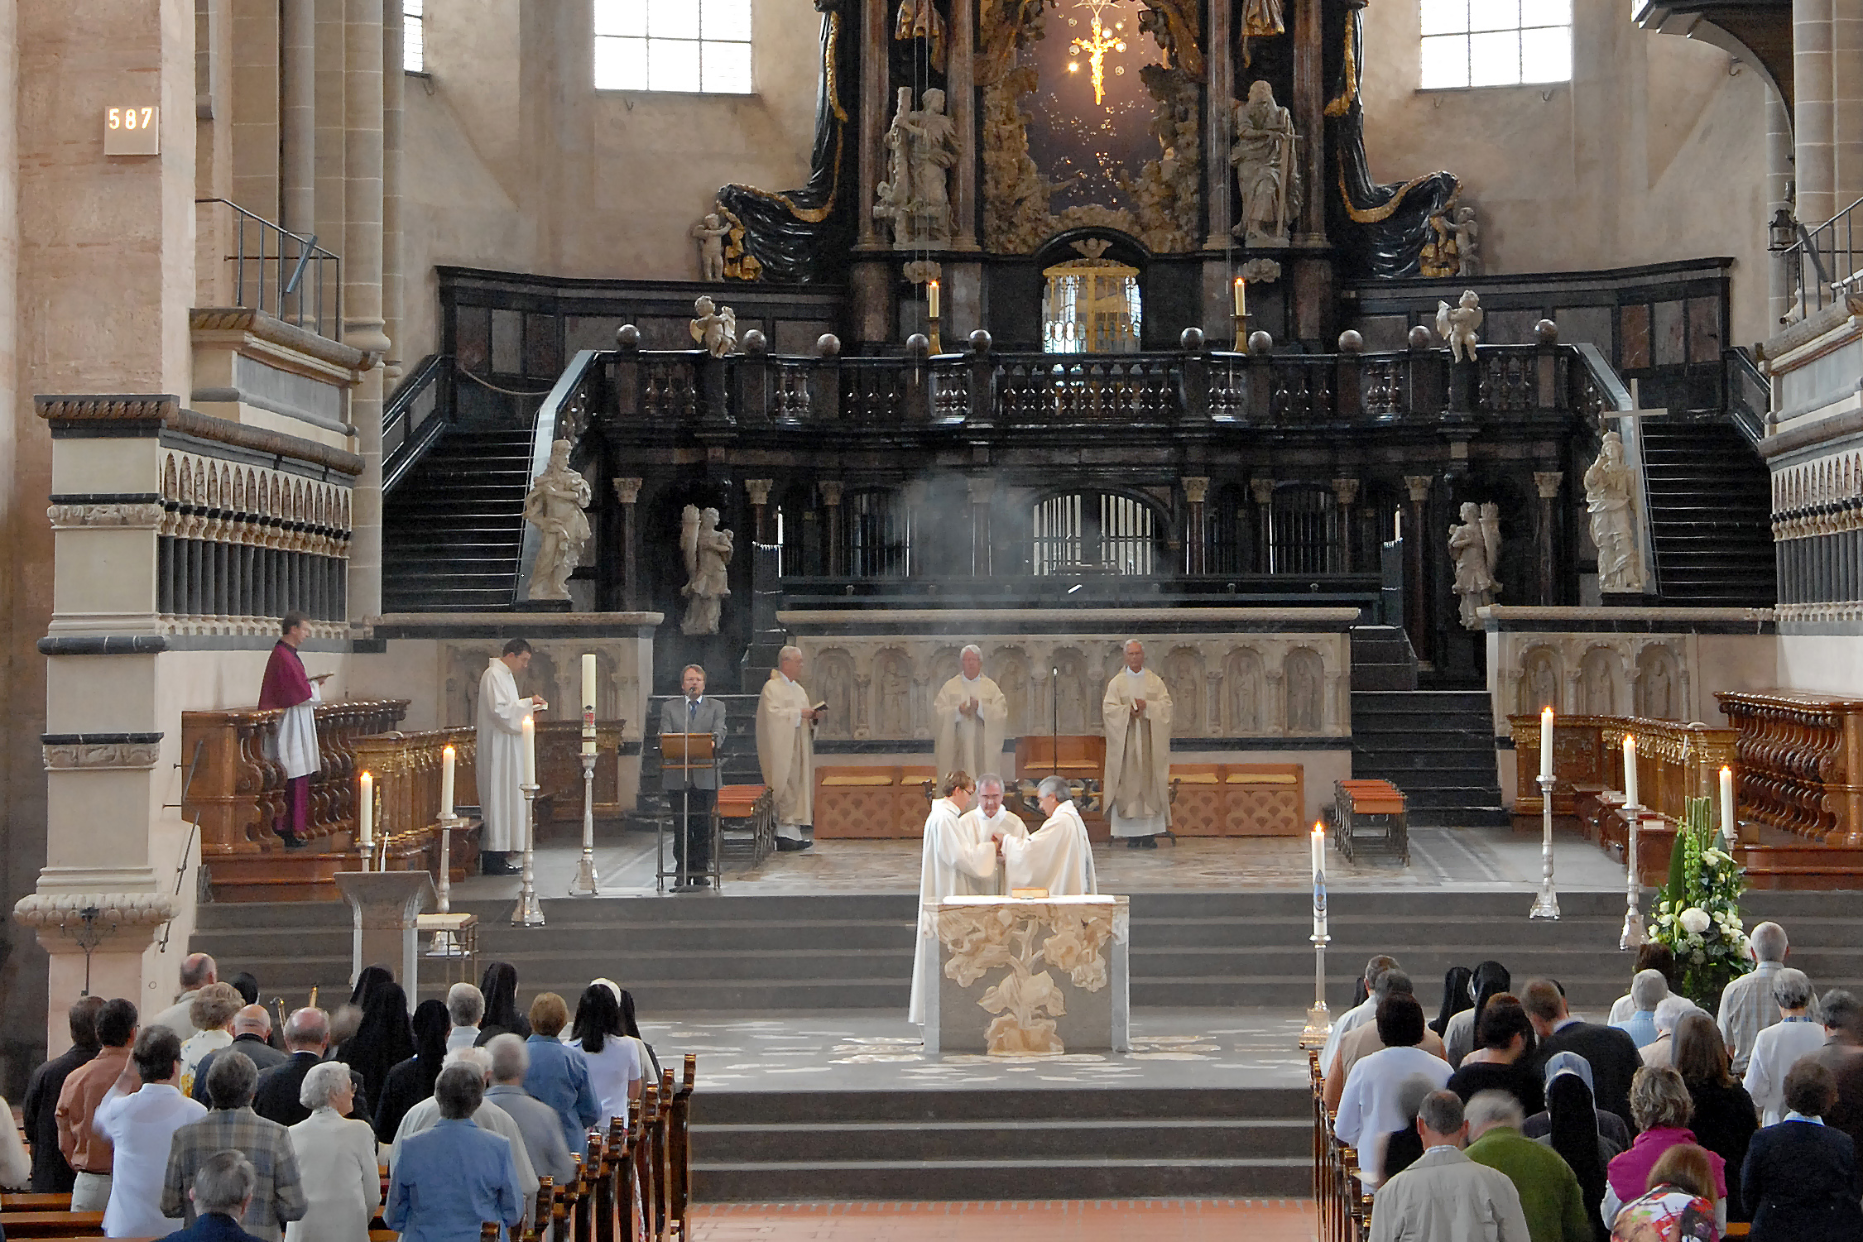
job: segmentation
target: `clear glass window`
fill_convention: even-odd
[[[1572,0],[1420,0],[1420,84],[1423,90],[1566,82],[1572,79]]]
[[[749,94],[753,92],[751,0],[594,0],[594,84],[597,89],[733,94]]]

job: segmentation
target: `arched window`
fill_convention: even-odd
[[[1032,514],[1033,538],[1031,569],[1035,575],[1054,575],[1082,569],[1125,575],[1150,575],[1160,560],[1157,544],[1157,523],[1153,509],[1141,501],[1117,493],[1092,491],[1059,494],[1038,502]]]
[[[852,493],[844,501],[846,552],[846,562],[852,577],[904,577],[910,573],[912,531],[909,510],[902,496],[891,490],[869,490]]]
[[[1277,487],[1274,492],[1268,534],[1268,572],[1277,574],[1296,573],[1325,573],[1336,569],[1335,500],[1332,491],[1325,486],[1296,484]]]
[[[1044,269],[1043,336],[1045,353],[1128,353],[1138,351],[1143,318],[1137,268],[1108,258],[1082,259],[1060,263]]]

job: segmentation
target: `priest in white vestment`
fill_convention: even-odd
[[[812,845],[812,801],[814,781],[813,729],[825,715],[825,707],[813,707],[809,694],[798,682],[804,670],[804,657],[797,646],[782,647],[777,668],[772,670],[760,695],[756,723],[758,753],[763,781],[772,790],[777,820],[777,848],[786,851],[804,850]]]
[[[1045,889],[1049,896],[1097,895],[1097,882],[1087,830],[1073,802],[1065,779],[1051,775],[1041,782],[1038,793],[1041,808],[1047,817],[1042,827],[1028,837],[1005,836],[1001,842],[1006,884],[1012,893],[1018,889]]]
[[[1005,785],[1004,779],[992,772],[977,777],[976,790],[977,803],[959,820],[959,838],[968,841],[986,842],[1000,854],[997,842],[1006,837],[1025,839],[1028,834],[1026,823],[1004,807]],[[954,895],[1004,895],[1006,890],[1002,882],[1002,868],[999,856],[988,879],[977,879],[964,875],[959,875],[959,887]]]
[[[518,874],[522,869],[508,855],[524,848],[528,829],[523,792],[523,719],[548,707],[540,696],[519,697],[516,677],[531,664],[531,648],[524,639],[509,639],[499,657],[490,660],[480,682],[476,710],[477,741],[475,775],[483,822],[481,845],[482,873],[490,875]]]
[[[1108,684],[1101,706],[1107,743],[1102,797],[1113,836],[1127,839],[1129,848],[1156,848],[1156,835],[1168,831],[1171,699],[1163,679],[1146,668],[1143,644],[1134,639],[1125,645],[1126,666]]]
[[[996,771],[1001,759],[1009,703],[995,682],[982,674],[982,654],[979,646],[967,645],[960,654],[961,673],[947,681],[934,699],[932,710],[935,729],[935,761],[939,784],[952,772],[962,771],[973,775]]]
[[[936,906],[944,898],[972,893],[972,885],[993,882],[997,863],[996,839],[986,835],[980,840],[965,832],[961,825],[976,785],[969,775],[960,771],[943,778],[940,786],[943,796],[933,801],[923,832],[917,946],[907,1020],[918,1025],[925,1024],[927,991],[937,986],[940,953],[936,929]]]

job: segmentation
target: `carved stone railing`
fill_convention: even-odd
[[[282,710],[185,711],[182,716],[182,752],[186,767],[200,744],[200,764],[183,799],[183,816],[200,818],[202,863],[211,866],[213,860],[284,850],[273,826],[286,812],[286,780],[281,763],[266,754],[267,742],[284,714]],[[321,767],[311,779],[309,820],[305,835],[312,854],[348,850],[355,823],[356,752],[360,738],[389,731],[407,714],[408,700],[389,700],[347,700],[319,705],[316,710]]]
[[[1827,845],[1863,846],[1863,701],[1787,691],[1717,693],[1721,709],[1738,732],[1737,800],[1741,817]]]
[[[1684,817],[1688,798],[1717,796],[1719,768],[1736,763],[1735,730],[1634,717],[1573,715],[1556,718],[1554,738],[1554,813],[1568,814],[1574,811],[1574,793],[1581,787],[1624,789],[1623,738],[1629,734],[1637,739],[1639,802],[1644,808],[1676,821]],[[1508,720],[1515,748],[1517,781],[1516,815],[1540,815],[1543,803],[1536,784],[1540,768],[1540,719],[1538,715],[1509,715]]]

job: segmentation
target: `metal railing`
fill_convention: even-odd
[[[1771,402],[1771,388],[1768,378],[1762,373],[1749,353],[1743,347],[1733,347],[1723,351],[1728,415],[1735,426],[1750,443],[1757,445],[1764,439]]]
[[[392,491],[451,419],[456,406],[447,390],[454,361],[452,355],[436,354],[424,358],[399,385],[384,407],[382,445],[384,494]]]
[[[231,304],[261,311],[334,341],[341,338],[341,258],[318,244],[316,236],[298,235],[226,199],[196,199],[197,208],[224,210],[224,260],[228,267]]]
[[[1813,230],[1797,223],[1798,240],[1782,252],[1788,280],[1788,320],[1800,320],[1850,295],[1863,294],[1863,239],[1856,236],[1863,227],[1863,199],[1859,199]]]

